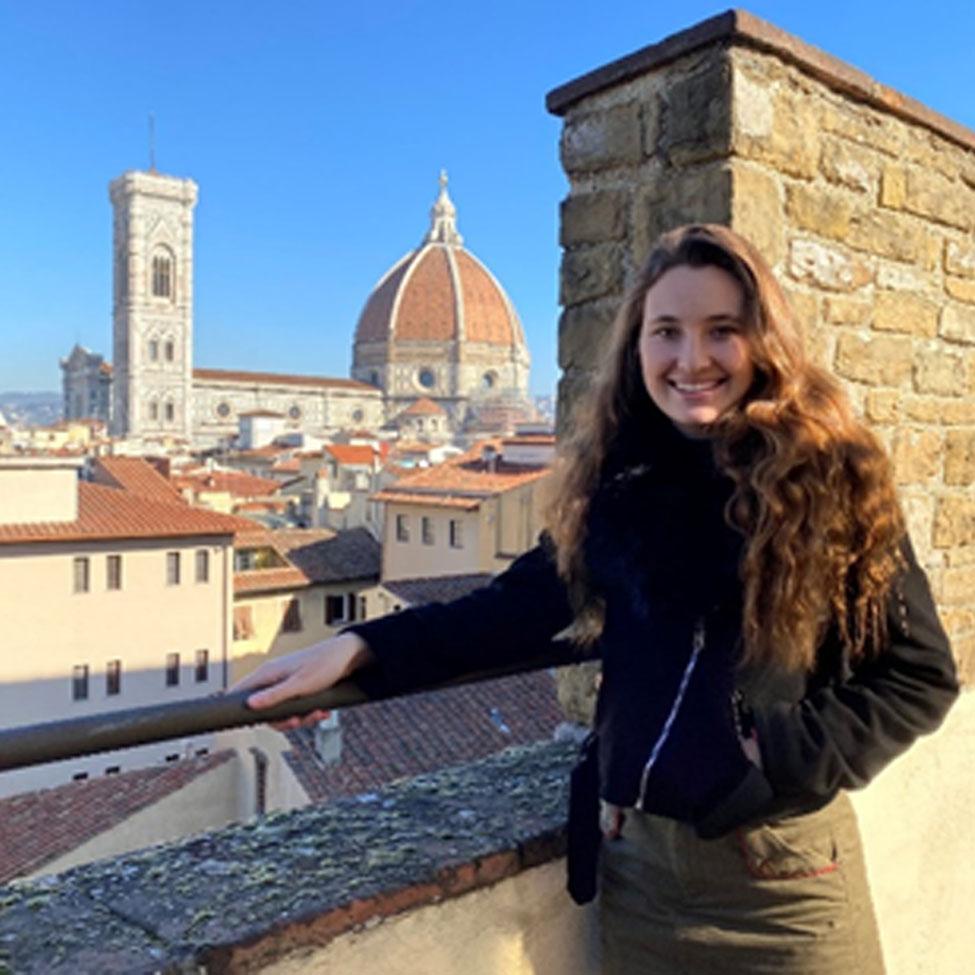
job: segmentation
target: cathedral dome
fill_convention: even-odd
[[[508,347],[523,346],[525,341],[518,315],[503,288],[487,268],[463,246],[463,240],[456,228],[456,209],[447,192],[446,174],[441,174],[440,193],[431,211],[431,228],[420,246],[403,257],[382,277],[369,296],[356,328],[355,344],[414,342],[466,342]]]

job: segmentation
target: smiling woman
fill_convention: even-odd
[[[807,975],[847,971],[881,975],[883,966],[855,821],[843,790],[862,786],[916,737],[937,727],[958,691],[950,648],[906,533],[888,461],[878,441],[855,416],[836,381],[805,358],[799,327],[767,263],[747,241],[725,227],[680,227],[660,238],[620,309],[602,373],[563,450],[546,537],[485,588],[449,604],[419,607],[353,626],[332,640],[263,666],[244,681],[255,709],[328,686],[357,669],[365,688],[397,693],[445,677],[528,659],[566,629],[576,638],[565,662],[598,652],[603,667],[594,730],[573,780],[569,830],[570,893],[583,902],[601,888],[605,975],[704,973]]]
[[[648,394],[658,408],[679,428],[690,435],[703,435],[708,427],[749,392],[754,376],[754,368],[743,319],[744,292],[731,274],[715,266],[694,267],[685,265],[670,269],[647,291],[639,347],[643,378]]]

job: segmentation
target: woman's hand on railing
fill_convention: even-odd
[[[343,633],[305,649],[267,661],[232,687],[231,691],[256,690],[247,698],[247,706],[255,710],[265,709],[289,699],[313,694],[331,687],[349,676],[357,669],[369,663],[372,655],[365,641],[354,633]],[[280,731],[312,726],[330,715],[327,711],[317,710],[301,717],[294,717],[272,725]]]

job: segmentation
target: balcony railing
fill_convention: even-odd
[[[221,694],[209,697],[97,714],[83,717],[16,727],[0,731],[0,772],[38,764],[171,739],[280,720],[314,711],[350,707],[377,699],[366,695],[353,679],[318,694],[290,700],[272,708],[256,711],[247,707],[246,700],[252,691]],[[438,684],[415,688],[415,692],[433,690],[547,668],[564,663],[564,657],[554,651],[515,665],[476,672]]]

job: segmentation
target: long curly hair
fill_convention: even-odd
[[[836,379],[806,359],[800,328],[770,268],[753,245],[731,230],[719,225],[688,225],[661,236],[620,307],[601,373],[575,412],[562,452],[546,526],[556,545],[559,571],[569,588],[577,613],[576,636],[584,641],[596,638],[602,626],[602,604],[589,582],[584,555],[589,506],[621,445],[638,439],[652,457],[654,430],[669,422],[651,400],[644,385],[638,351],[646,293],[665,272],[677,266],[715,266],[732,275],[742,288],[745,331],[756,375],[748,393],[709,428],[717,465],[735,485],[724,518],[745,537],[740,567],[743,594],[743,663],[811,671],[826,630],[833,624],[852,660],[880,650],[885,638],[885,602],[904,561],[900,547],[906,530],[887,455],[876,437],[858,420]]]

